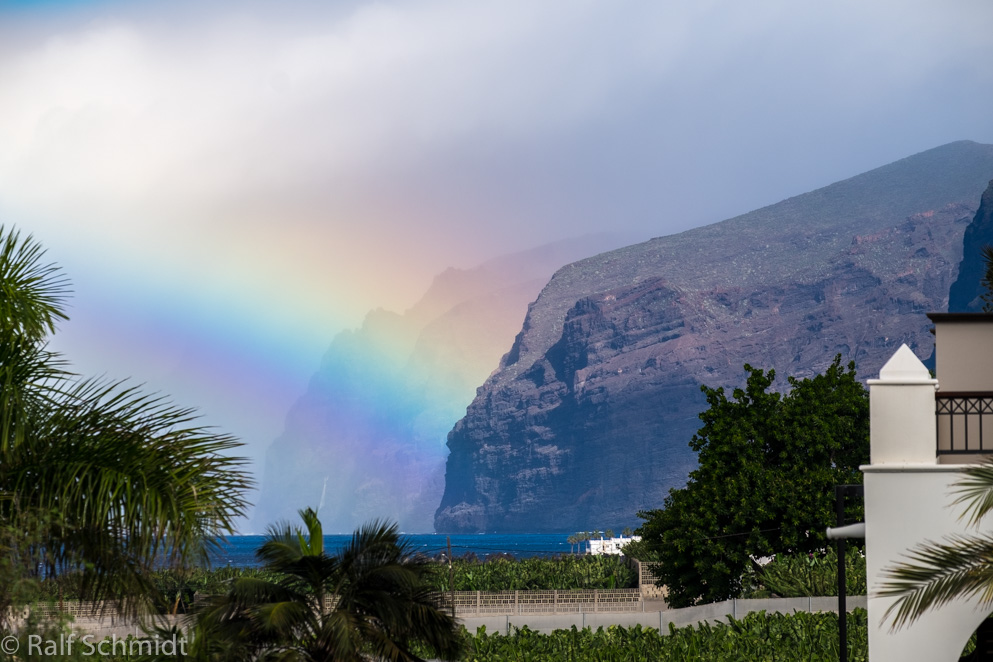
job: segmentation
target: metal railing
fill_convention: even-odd
[[[936,395],[937,455],[969,455],[989,453],[993,452],[993,392],[939,392]]]

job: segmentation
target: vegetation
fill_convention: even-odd
[[[960,535],[948,538],[941,542],[927,542],[910,551],[908,561],[885,570],[881,596],[897,598],[887,612],[886,617],[892,617],[894,626],[900,627],[915,620],[928,611],[960,598],[979,598],[988,609],[993,607],[993,534],[988,533],[968,536]],[[968,467],[957,484],[957,498],[954,505],[967,504],[963,515],[971,525],[978,525],[993,509],[993,464],[987,463]]]
[[[397,534],[396,527],[375,522],[358,530],[347,547],[334,556],[325,553],[322,526],[314,510],[300,511],[306,530],[287,526],[270,528],[266,541],[257,553],[265,568],[279,574],[279,580],[242,577],[234,581],[226,594],[216,597],[197,615],[192,654],[199,659],[238,661],[274,657],[297,660],[420,660],[413,646],[427,647],[431,655],[452,659],[460,655],[462,642],[455,619],[437,607],[439,595],[429,580],[437,565],[413,556]]]
[[[834,547],[828,547],[825,551],[808,554],[780,555],[764,566],[753,563],[751,575],[743,580],[743,585],[752,587],[743,590],[743,597],[754,598],[776,597],[787,598],[837,595],[837,554]],[[867,595],[866,559],[857,548],[849,548],[846,553],[846,595]]]
[[[562,556],[546,558],[538,557],[516,560],[499,556],[483,563],[471,557],[455,559],[453,563],[455,591],[550,590],[633,588],[638,586],[638,574],[623,558],[615,556]],[[196,595],[202,598],[227,592],[231,584],[242,578],[278,582],[283,576],[269,568],[221,568],[160,569],[149,574],[148,579],[158,597],[153,606],[156,612],[174,614],[191,613]],[[31,585],[30,599],[45,602],[83,599],[80,574],[66,573]],[[434,562],[437,571],[429,574],[427,579],[437,591],[449,591],[449,573],[447,567]]]
[[[623,554],[629,558],[636,559],[642,562],[657,562],[660,560],[657,547],[654,542],[642,539],[643,540],[635,540],[625,545],[622,549]]]
[[[195,598],[225,593],[231,583],[240,578],[275,580],[280,577],[277,573],[261,568],[240,568],[224,567],[213,569],[196,567],[159,569],[148,574],[147,580],[152,587],[156,599],[152,605],[155,613],[178,614],[191,613]],[[61,600],[79,600],[96,597],[101,600],[104,596],[86,596],[83,591],[80,573],[64,573],[37,583],[32,595],[35,601],[51,603]]]
[[[482,563],[467,559],[456,559],[453,564],[454,574],[454,590],[468,591],[601,589],[625,588],[638,587],[638,573],[620,556],[564,556],[549,558],[535,557],[513,561],[508,559],[498,558]],[[438,588],[445,591],[449,590],[449,580],[447,571],[434,576]]]
[[[550,635],[539,634],[527,628],[516,629],[511,635],[487,634],[484,628],[468,640],[465,660],[473,662],[493,662],[509,660],[540,660],[550,662],[613,662],[651,660],[663,661],[745,661],[802,660],[833,662],[839,659],[838,615],[831,613],[766,614],[758,611],[740,620],[729,618],[729,622],[680,628],[670,627],[669,635],[663,636],[656,630],[639,626],[628,628],[613,626],[608,628],[559,630]],[[865,610],[855,610],[848,618],[849,660],[867,660],[867,619]]]
[[[36,241],[0,227],[0,522],[3,558],[0,564],[0,608],[23,598],[25,584],[67,572],[79,572],[81,592],[88,595],[112,596],[133,606],[154,592],[147,576],[160,564],[184,567],[206,559],[209,542],[231,531],[235,519],[244,513],[244,494],[251,483],[241,460],[227,455],[239,445],[233,438],[196,425],[192,410],[178,408],[123,383],[80,378],[66,369],[65,360],[47,349],[47,338],[64,319],[68,284],[57,267],[43,262],[44,251]]]
[[[868,461],[868,397],[865,388],[856,380],[854,363],[843,369],[838,356],[824,374],[806,380],[789,379],[790,391],[785,395],[770,391],[776,373],[745,366],[748,382],[728,399],[723,388],[702,387],[710,407],[700,415],[703,425],[689,445],[699,453],[698,468],[691,473],[686,488],[670,491],[663,509],[638,513],[646,521],[639,530],[645,545],[657,555],[654,570],[668,590],[670,605],[678,607],[741,596],[742,579],[753,558],[783,553],[810,553],[825,546],[825,529],[834,522],[834,485],[862,482],[858,466]]]

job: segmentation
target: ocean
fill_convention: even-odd
[[[578,549],[567,542],[568,534],[467,534],[450,536],[453,556],[458,557],[471,552],[481,560],[496,554],[510,554],[517,558],[566,554]],[[261,535],[230,536],[218,550],[211,554],[211,566],[216,567],[248,567],[258,565],[254,553],[266,538]],[[446,534],[403,534],[412,550],[432,557],[446,550]],[[326,552],[333,554],[343,548],[352,539],[350,534],[324,536]]]

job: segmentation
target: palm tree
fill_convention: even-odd
[[[376,521],[357,530],[348,545],[338,555],[329,555],[324,548],[322,527],[316,512],[309,508],[300,512],[306,531],[285,525],[269,528],[267,539],[256,555],[266,568],[284,576],[277,582],[244,578],[234,581],[227,594],[214,599],[198,616],[192,655],[198,659],[233,660],[276,658],[301,661],[420,660],[411,646],[417,642],[450,660],[462,652],[457,621],[438,607],[440,595],[427,579],[434,570],[432,562],[414,557],[398,535],[396,526]]]
[[[971,536],[959,535],[948,538],[943,542],[928,542],[920,545],[909,554],[909,561],[884,570],[884,575],[887,579],[879,593],[881,597],[897,597],[885,616],[893,618],[894,627],[900,627],[913,621],[928,611],[942,606],[960,597],[979,598],[989,607],[993,606],[993,534]],[[980,464],[967,469],[957,484],[957,497],[953,505],[968,504],[963,516],[973,526],[993,510],[993,464]]]
[[[34,544],[21,546],[2,569],[13,577],[0,577],[0,607],[4,601],[6,580],[36,573],[40,563],[46,575],[70,571],[81,573],[83,590],[89,597],[118,598],[128,610],[155,597],[147,575],[161,564],[184,566],[206,561],[211,544],[230,531],[247,506],[243,493],[252,486],[242,459],[227,456],[239,443],[231,437],[197,425],[192,410],[174,407],[161,397],[149,396],[121,382],[83,379],[68,371],[62,358],[47,349],[47,339],[59,322],[68,319],[64,310],[69,284],[56,266],[42,262],[44,252],[36,241],[0,227],[0,523],[8,530],[29,529],[36,532]]]

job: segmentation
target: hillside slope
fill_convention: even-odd
[[[993,146],[964,141],[946,145],[724,222],[598,255],[560,268],[532,305],[513,346],[449,435],[445,492],[434,521],[437,531],[574,531],[634,524],[637,510],[660,505],[669,488],[682,485],[695,460],[687,446],[704,403],[698,385],[738,385],[744,363],[776,369],[780,375],[808,376],[822,371],[837,353],[856,362],[861,376],[872,376],[900,343],[907,343],[921,358],[930,355],[933,344],[925,312],[945,309],[962,254],[963,234],[993,173]]]

